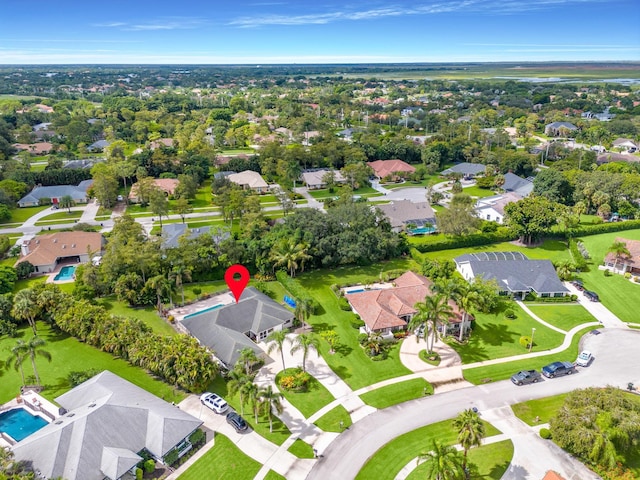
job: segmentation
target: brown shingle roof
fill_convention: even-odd
[[[37,236],[28,241],[27,245],[29,253],[17,261],[16,265],[23,261],[29,261],[33,266],[48,265],[55,263],[58,258],[62,258],[86,254],[90,250],[99,252],[102,248],[102,234],[94,232],[62,232],[46,235]]]
[[[625,243],[627,248],[630,253],[630,258],[625,255],[621,255],[618,260],[618,264],[625,263],[628,265],[638,268],[640,268],[640,241],[627,239],[619,237],[616,237],[615,241]],[[605,258],[605,263],[614,263],[616,260],[616,255],[612,252],[608,252]]]

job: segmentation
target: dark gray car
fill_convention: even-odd
[[[573,363],[569,362],[555,362],[546,366],[542,368],[542,373],[545,377],[552,378],[565,375],[570,375],[575,372],[575,367]]]
[[[511,379],[512,382],[517,385],[522,385],[532,383],[536,383],[541,380],[541,374],[536,370],[525,370],[517,373],[512,376]]]
[[[227,423],[234,427],[234,428],[238,433],[246,431],[248,429],[248,425],[244,419],[236,412],[231,412],[227,414],[226,419]]]

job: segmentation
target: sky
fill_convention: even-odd
[[[172,0],[112,0],[108,2],[68,0],[44,1],[0,0],[0,64],[243,64],[439,62],[566,61],[640,61],[640,9],[636,0],[401,0],[395,2],[372,0]]]

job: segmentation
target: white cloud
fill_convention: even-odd
[[[147,31],[170,30],[176,30],[193,29],[198,28],[205,23],[204,19],[196,17],[167,17],[156,19],[146,22],[112,22],[92,25],[95,27],[114,28],[125,31]]]

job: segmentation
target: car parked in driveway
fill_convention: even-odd
[[[599,302],[599,298],[598,294],[592,291],[586,290],[584,290],[584,294],[590,301],[595,302]]]
[[[202,404],[206,406],[212,410],[216,413],[221,414],[227,411],[229,407],[226,401],[221,397],[214,393],[208,392],[201,395],[200,400]]]
[[[575,372],[575,368],[574,364],[570,362],[559,361],[550,364],[542,368],[542,373],[545,377],[552,378],[566,375],[570,375]]]
[[[536,370],[524,370],[514,374],[511,378],[512,382],[517,385],[523,385],[532,383],[536,383],[541,380],[541,374]]]
[[[584,289],[584,286],[582,281],[577,279],[570,282],[575,288],[581,291],[585,290]]]
[[[236,412],[229,412],[226,417],[226,421],[239,433],[248,430],[248,425],[246,421]]]
[[[593,357],[590,351],[586,350],[583,350],[579,355],[575,363],[579,366],[586,367],[588,366],[593,358]]]

